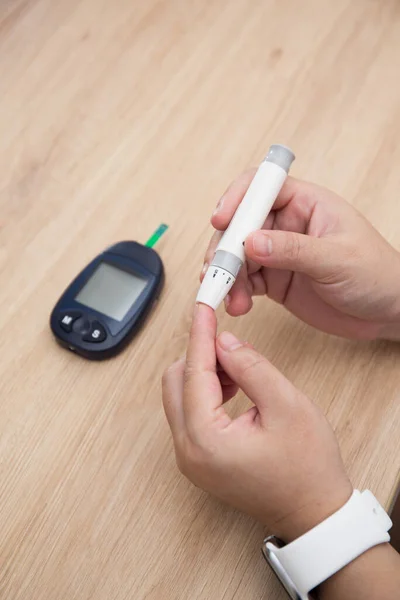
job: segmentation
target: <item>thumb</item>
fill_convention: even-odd
[[[298,272],[302,272],[316,279],[325,278],[339,263],[337,245],[326,239],[292,232],[275,230],[265,231],[260,230],[250,234],[245,243],[245,249],[247,258],[263,266],[279,269],[285,269]]]
[[[223,332],[218,336],[216,345],[218,361],[224,370],[229,376],[245,393],[255,404],[261,416],[261,420],[279,417],[286,419],[294,405],[298,403],[299,392],[270,362],[248,345],[241,342],[231,333]]]

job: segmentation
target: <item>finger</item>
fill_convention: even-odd
[[[314,211],[308,212],[301,203],[293,201],[275,213],[276,217],[272,228],[274,231],[279,230],[287,231],[302,234],[307,234],[311,216]],[[293,282],[293,271],[289,269],[270,269],[263,270],[269,297],[279,303],[284,303],[287,298],[290,287]]]
[[[186,364],[191,366],[201,372],[209,372],[216,373],[217,365],[215,345],[217,322],[214,310],[208,306],[203,304],[196,304],[194,311],[188,346],[186,356]]]
[[[213,235],[205,254],[203,267],[200,276],[200,280],[202,281],[209,266],[215,254],[216,249],[220,241],[224,231],[228,225],[248,188],[254,176],[256,169],[251,169],[243,174],[231,184],[220,200],[214,213],[211,220],[213,225],[217,230]],[[263,227],[264,229],[268,229],[272,228],[275,216],[273,210],[267,217]],[[260,268],[257,264],[249,261],[248,267],[251,274]]]
[[[185,358],[182,358],[165,371],[162,380],[162,398],[165,413],[174,439],[178,436],[180,432],[184,431],[183,394],[184,380]]]
[[[273,210],[280,210],[293,201],[297,203],[307,212],[311,213],[317,201],[324,202],[327,196],[326,191],[322,188],[316,185],[288,176],[273,206]],[[257,169],[253,168],[243,173],[231,183],[219,201],[211,219],[212,225],[218,230],[224,231],[229,224],[238,206],[242,200],[250,184],[253,179]]]
[[[326,190],[323,188],[314,184],[288,176],[283,185],[273,206],[273,209],[279,211],[293,201],[307,211],[311,212],[317,202],[324,202],[326,197]]]
[[[211,219],[211,223],[215,229],[223,231],[227,228],[237,208],[244,196],[256,172],[255,167],[243,173],[231,183],[219,201]]]
[[[251,296],[252,294],[252,289],[248,277],[246,264],[244,264],[239,273],[233,287],[231,289],[229,294],[225,299],[225,306],[228,313],[232,316],[240,316],[245,314],[251,310],[253,302]]]
[[[296,389],[271,363],[249,346],[242,343],[230,333],[225,332],[217,338],[217,349],[218,359],[226,372],[239,386],[254,403],[259,411],[262,425],[274,419],[287,419],[299,395]]]
[[[250,281],[252,285],[252,296],[263,295],[267,295],[268,293],[266,281],[261,271],[259,271],[249,276]]]
[[[338,245],[327,239],[319,238],[287,231],[256,231],[248,237],[245,244],[246,255],[252,260],[265,267],[279,269],[287,269],[291,271],[304,273],[315,279],[321,280],[325,278],[339,266],[341,261]]]
[[[224,397],[224,402],[226,401],[226,397],[227,393],[226,391],[228,388],[232,388],[232,385],[235,389],[233,396],[237,393],[237,385],[232,380],[225,372],[219,364],[218,362],[217,365],[217,374],[222,388],[222,392]]]
[[[220,382],[222,386],[232,385],[234,383],[227,373],[224,372],[224,371],[220,371],[217,373]]]
[[[217,229],[222,231],[226,229],[230,222],[238,206],[242,200],[255,174],[257,169],[253,168],[243,173],[235,180],[230,185],[219,201],[211,219],[212,225]],[[293,201],[302,206],[307,212],[311,212],[317,201],[324,202],[326,197],[326,191],[322,188],[316,185],[288,176],[273,206],[273,210],[280,210]]]
[[[218,230],[213,235],[205,254],[203,268],[199,279],[202,281],[207,270],[215,254],[216,249],[224,232]],[[224,210],[226,213],[227,209],[226,206],[230,206],[234,209],[229,211],[229,222],[225,225],[228,225],[234,213],[244,194],[240,195],[231,202],[229,188],[226,193],[228,201],[226,205],[225,204],[224,195],[219,204],[225,206]],[[271,229],[273,225],[275,217],[275,212],[271,211],[267,217],[263,226],[263,229]],[[259,269],[259,265],[251,261],[248,261],[248,272],[253,273]],[[233,193],[238,193],[240,187],[236,187],[236,181],[231,185]],[[249,172],[249,177],[250,181],[254,174],[254,169]],[[217,207],[216,211],[220,210]],[[245,177],[245,173],[242,177]]]
[[[261,229],[265,230],[269,230],[274,228],[275,216],[276,215],[275,211],[271,212],[270,212]],[[248,274],[249,276],[255,273],[260,270],[260,265],[246,257],[246,261]]]
[[[195,308],[187,352],[183,404],[186,425],[193,431],[203,424],[212,422],[215,418],[217,409],[221,407],[223,399],[221,387],[216,370],[216,351],[215,344],[217,324],[214,310],[204,304],[198,304]]]

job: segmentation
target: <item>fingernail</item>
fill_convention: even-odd
[[[226,309],[229,305],[231,301],[231,297],[230,294],[226,294],[228,295],[226,296],[224,301],[225,303],[225,304]]]
[[[223,207],[224,201],[224,196],[222,196],[217,205],[215,211],[214,209],[213,215],[215,215],[219,213]]]
[[[221,347],[226,350],[231,351],[240,347],[243,345],[234,335],[229,332],[222,332],[218,338],[218,341]]]
[[[209,266],[207,262],[205,262],[202,269],[201,275],[204,276],[206,273],[208,269],[208,265]]]
[[[253,249],[255,254],[259,256],[269,256],[272,252],[272,241],[269,236],[264,234],[260,233],[253,236]]]

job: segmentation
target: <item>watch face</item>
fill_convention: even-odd
[[[272,569],[285,590],[288,594],[291,600],[312,600],[313,596],[300,594],[296,589],[293,583],[276,556],[273,550],[283,546],[282,542],[273,536],[272,536],[264,540],[262,550],[264,557]]]

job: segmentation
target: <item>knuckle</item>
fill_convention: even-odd
[[[361,251],[362,245],[361,248],[356,244],[350,244],[352,245],[348,245],[343,248],[343,255],[344,261],[352,262],[356,262],[365,255],[365,251],[364,254],[362,249]]]
[[[188,359],[185,366],[184,375],[184,385],[188,384],[193,376],[197,371],[196,367],[190,359]]]
[[[202,371],[202,370],[197,363],[189,358],[186,362],[184,372],[184,383],[185,385],[189,383],[195,375],[196,376],[204,371]]]
[[[365,253],[355,244],[342,244],[332,247],[332,255],[336,256],[336,260],[332,261],[327,267],[326,271],[318,280],[322,283],[327,285],[345,281],[350,279],[354,279],[354,270],[365,257]]]
[[[285,239],[284,250],[285,255],[289,258],[295,261],[299,258],[301,251],[301,244],[299,238],[295,235],[287,235]]]
[[[171,384],[172,380],[176,378],[179,372],[180,368],[183,368],[184,363],[185,359],[181,358],[173,363],[163,371],[161,382],[162,384],[162,391],[166,391]]]
[[[252,371],[258,369],[264,365],[266,361],[263,357],[259,356],[255,356],[253,357],[252,357],[248,360],[243,361],[239,368],[241,369],[241,371],[242,375],[247,374]]]

